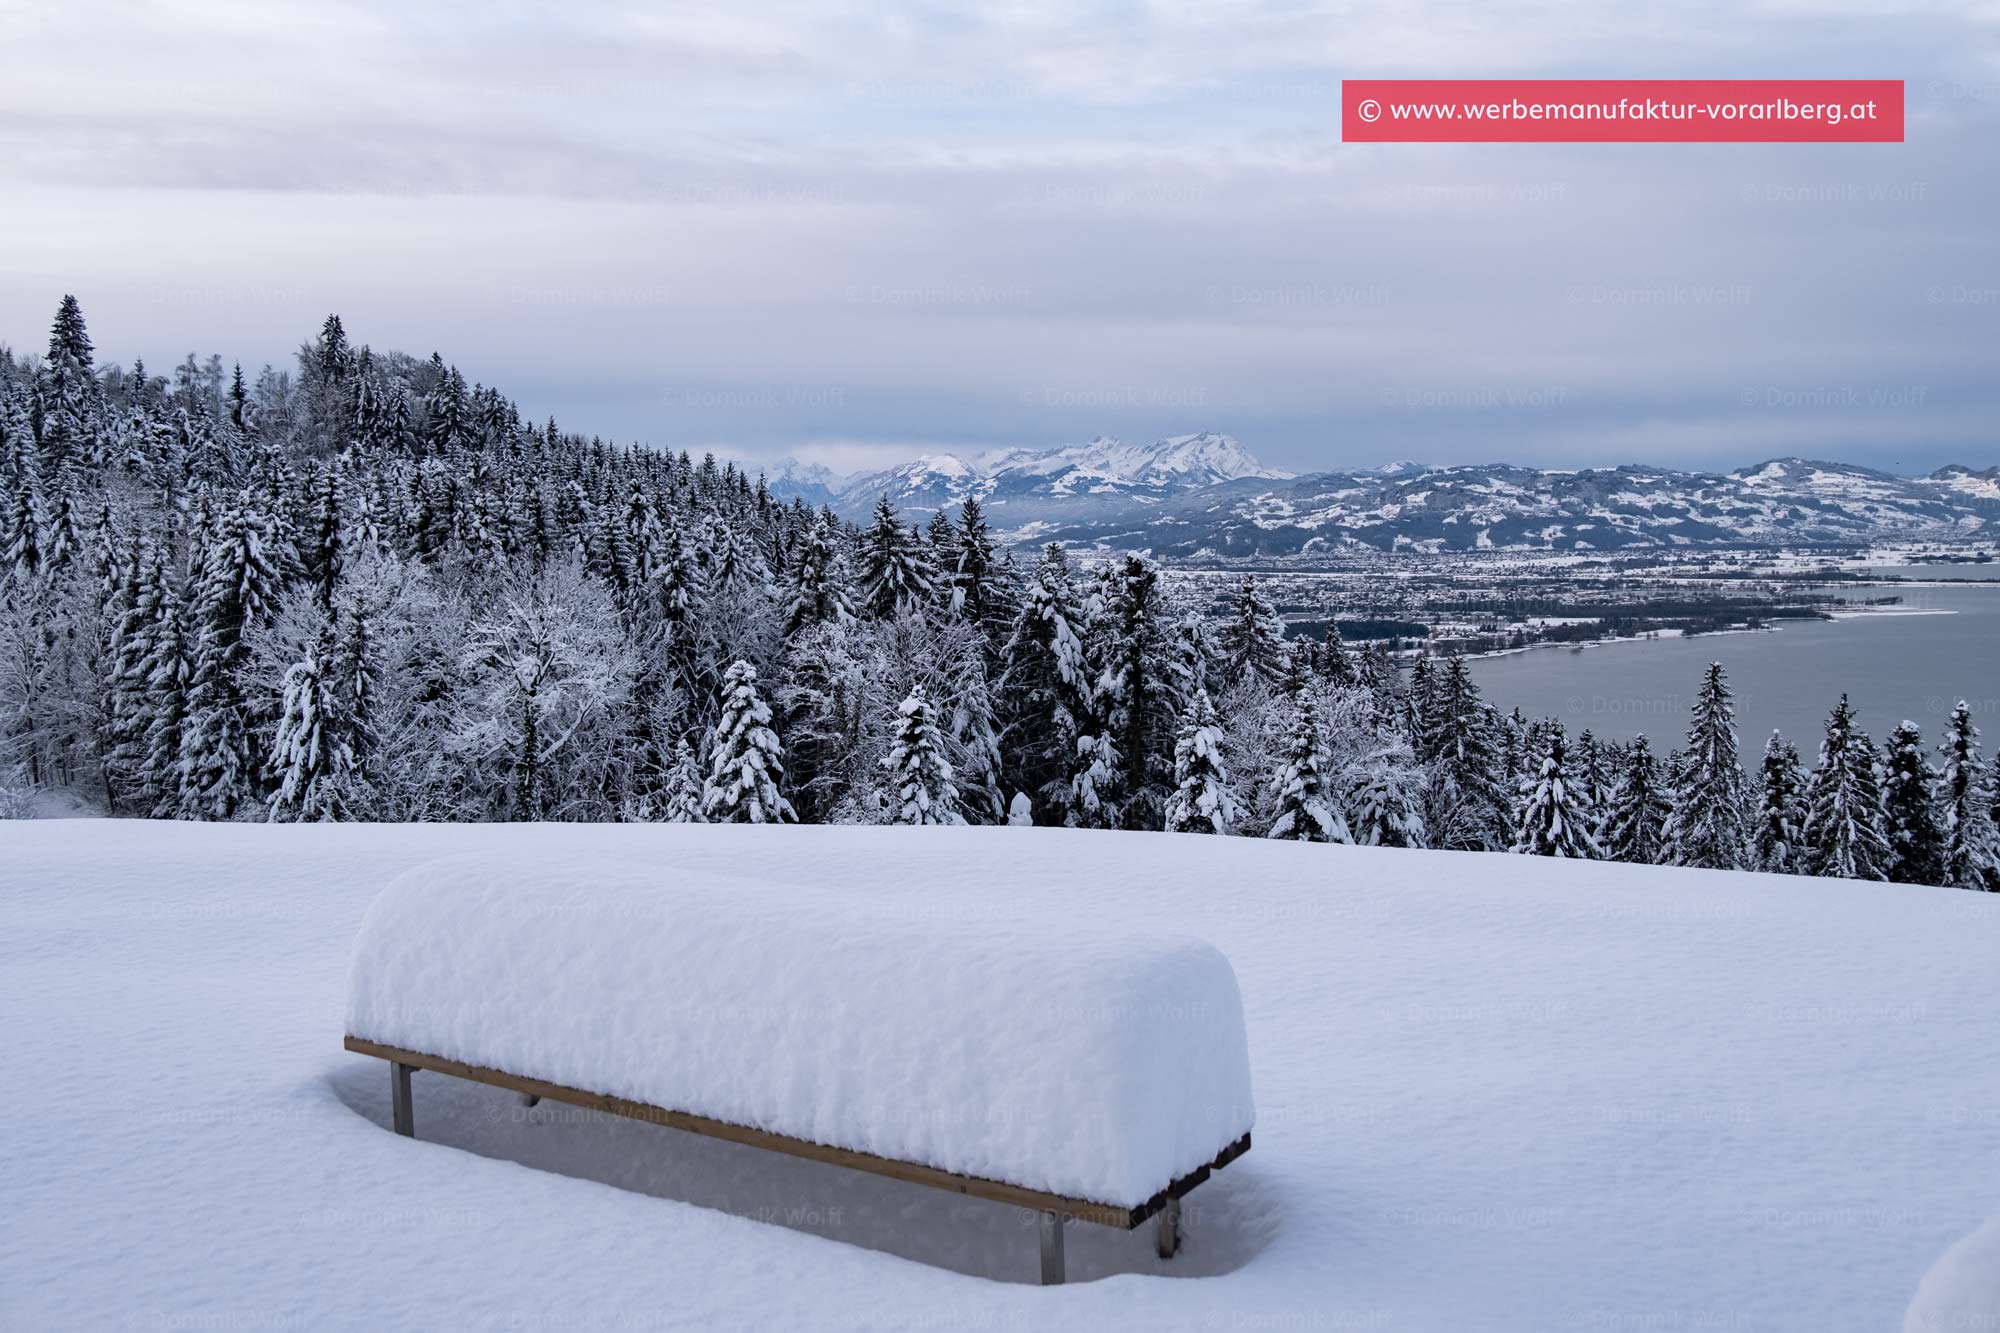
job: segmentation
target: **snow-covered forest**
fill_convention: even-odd
[[[1050,824],[1523,853],[1999,888],[2000,765],[1987,764],[1965,705],[1935,739],[1902,722],[1879,744],[1840,700],[1811,761],[1777,734],[1745,765],[1722,667],[1710,667],[1677,747],[1605,742],[1486,705],[1462,660],[1292,639],[1251,576],[1219,608],[1203,603],[1145,555],[1075,558],[1056,546],[1022,560],[996,543],[976,500],[909,526],[884,502],[861,528],[770,491],[730,463],[603,441],[524,420],[513,403],[444,362],[356,345],[332,316],[293,367],[255,375],[190,355],[168,376],[96,362],[81,310],[64,298],[44,356],[0,356],[0,806],[23,811],[46,788],[118,815],[215,820],[504,820]]]

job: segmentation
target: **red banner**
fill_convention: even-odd
[[[1343,142],[1902,142],[1904,138],[1904,86],[1902,80],[1346,80],[1342,87]]]

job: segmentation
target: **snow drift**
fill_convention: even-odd
[[[525,868],[517,861],[463,857],[428,863],[398,876],[368,910],[354,954],[346,1025],[355,1037],[831,1145],[1114,1205],[1139,1205],[1249,1131],[1253,1116],[1242,1004],[1228,959],[1191,936],[958,917],[840,899],[823,891],[627,864],[594,862]]]
[[[2000,1330],[2000,1217],[1993,1218],[1949,1248],[1925,1275],[1905,1317],[1904,1333],[1977,1333],[1981,1330]]]

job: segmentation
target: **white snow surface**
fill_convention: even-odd
[[[0,1008],[12,1099],[0,1126],[0,1328],[771,1329],[778,1328],[1352,1330],[1728,1329],[1874,1333],[1898,1327],[1939,1257],[1993,1215],[2000,1150],[2000,1007],[1992,1002],[2000,897],[1944,889],[1200,836],[1019,829],[652,826],[234,826],[55,820],[0,824]],[[1036,1288],[1034,1219],[1018,1209],[568,1107],[524,1108],[505,1091],[418,1073],[415,1141],[391,1134],[384,1064],[340,1050],[351,946],[381,886],[413,865],[473,852],[532,866],[630,860],[682,876],[807,885],[865,907],[977,924],[1032,920],[1079,930],[1185,932],[1227,955],[1241,987],[1258,1108],[1254,1150],[1187,1196],[1184,1252],[1161,1262],[1147,1233],[1071,1226],[1067,1287]]]
[[[1982,1330],[2000,1329],[2000,1217],[1995,1217],[1948,1249],[1924,1277],[1905,1317],[1903,1333],[1978,1333]]]
[[[779,881],[598,861],[546,865],[481,856],[441,859],[398,875],[367,912],[355,949],[347,1024],[353,1036],[830,1145],[1103,1203],[1136,1206],[1213,1159],[1254,1123],[1241,1002],[1228,960],[1204,941],[1151,929],[1107,929],[997,915],[976,919]]]

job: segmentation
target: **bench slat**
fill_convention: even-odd
[[[821,1161],[971,1196],[1128,1230],[1138,1227],[1165,1207],[1169,1198],[1178,1198],[1250,1149],[1250,1134],[1246,1132],[1208,1164],[1175,1181],[1141,1206],[1127,1207],[1082,1200],[811,1141],[571,1087],[349,1036],[343,1039],[347,1050],[555,1101],[814,1160]]]

